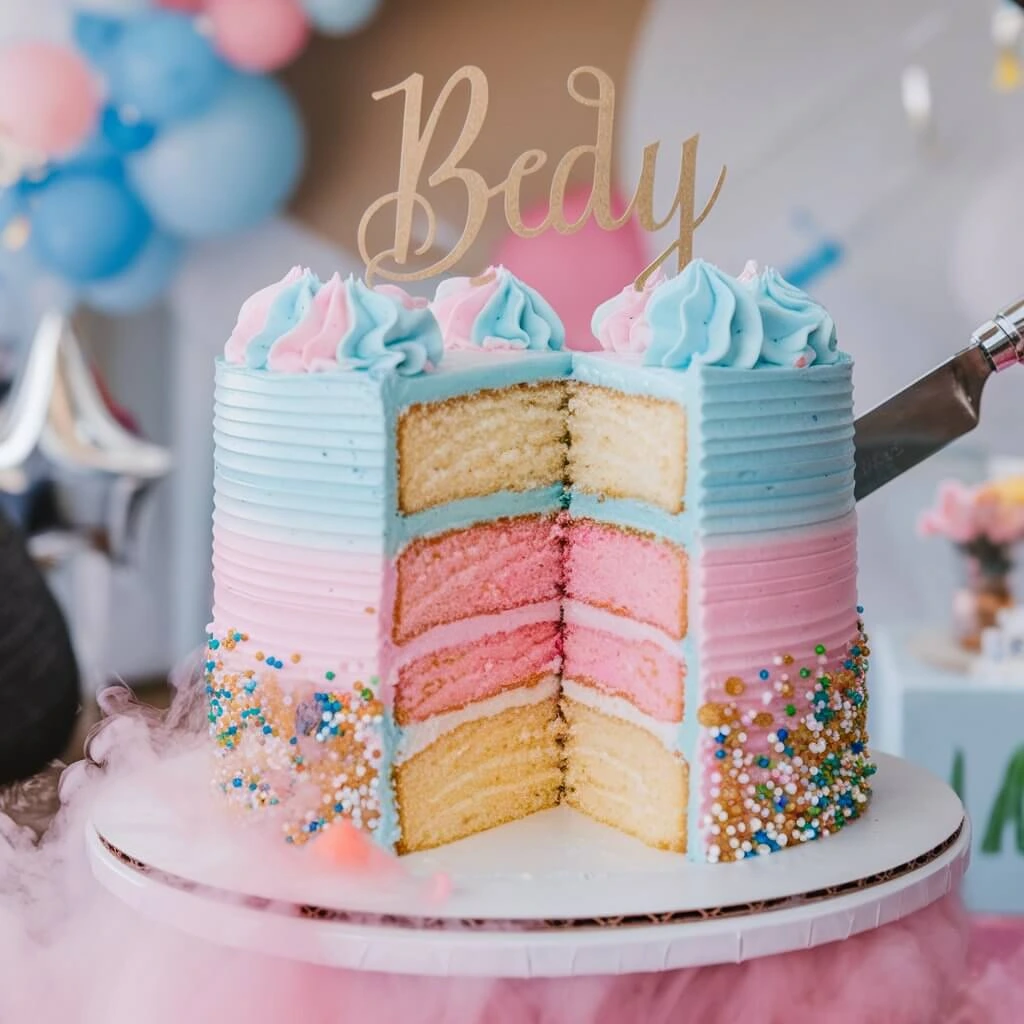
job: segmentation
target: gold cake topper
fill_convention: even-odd
[[[696,211],[696,172],[699,135],[695,134],[683,142],[678,183],[672,208],[659,220],[654,212],[654,184],[659,141],[645,146],[640,177],[630,202],[619,216],[613,215],[611,195],[615,85],[609,75],[594,66],[579,67],[569,74],[566,87],[572,100],[597,111],[596,142],[573,147],[559,159],[550,184],[548,214],[539,225],[524,224],[520,196],[523,179],[544,167],[549,155],[541,149],[527,149],[514,160],[506,178],[492,187],[480,173],[462,164],[486,121],[489,93],[487,77],[479,67],[465,66],[450,77],[423,123],[423,75],[413,74],[395,86],[372,93],[375,101],[404,93],[405,99],[398,189],[381,196],[366,209],[358,227],[358,244],[369,284],[376,276],[397,282],[422,280],[450,269],[465,255],[478,236],[492,199],[502,195],[506,222],[515,235],[529,239],[551,229],[563,234],[577,233],[592,217],[603,230],[613,231],[622,227],[635,212],[643,229],[657,232],[677,217],[678,238],[635,279],[637,288],[675,252],[680,270],[692,259],[694,231],[704,222],[721,193],[727,172],[724,165],[710,196],[698,215]],[[425,180],[431,190],[449,182],[461,182],[466,192],[467,212],[461,236],[447,253],[428,266],[407,269],[411,257],[422,257],[436,248],[437,219],[431,203],[421,190],[428,154],[441,114],[454,92],[465,81],[469,87],[468,110],[457,142]],[[593,188],[583,213],[572,223],[566,219],[564,201],[569,179],[578,159],[593,157]],[[367,240],[370,224],[378,214],[391,209],[395,226],[393,246],[377,254],[369,254]],[[413,252],[413,226],[418,210],[426,217],[426,235]],[[596,95],[585,92],[580,85],[586,78],[596,83]]]

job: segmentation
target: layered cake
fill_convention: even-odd
[[[656,275],[640,291],[630,285],[594,313],[600,353],[571,352],[560,319],[540,295],[503,269],[443,282],[429,305],[395,289],[297,271],[247,302],[217,368],[213,617],[205,672],[220,786],[232,799],[278,818],[288,842],[305,842],[338,821],[349,821],[400,854],[433,847],[562,803],[657,847],[712,861],[736,860],[829,835],[863,813],[872,769],[865,748],[867,646],[857,605],[851,360],[837,350],[834,326],[824,309],[771,271],[732,277],[697,259],[672,280]]]

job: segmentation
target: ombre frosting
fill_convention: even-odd
[[[591,330],[604,350],[641,356],[647,366],[685,370],[692,364],[743,369],[771,366],[801,368],[816,364],[831,364],[841,360],[834,323],[827,311],[807,294],[789,283],[772,267],[760,272],[752,261],[737,279],[702,260],[693,260],[676,278],[668,279],[659,270],[639,291],[631,284],[595,310]]]
[[[646,281],[640,290],[630,283],[617,295],[598,306],[593,315],[591,327],[593,334],[605,350],[623,353],[643,353],[649,348],[651,334],[650,326],[645,315],[647,306],[655,290],[667,281],[664,271],[659,268]]]
[[[435,368],[444,354],[438,325],[424,300],[416,300],[394,285],[372,289],[350,276],[346,281],[336,274],[324,284],[311,271],[294,268],[284,279],[251,297],[243,306],[225,349],[225,361],[253,369],[284,373],[311,373],[335,371],[366,371],[375,376],[390,372],[410,377]]]
[[[503,267],[492,267],[477,278],[461,277],[449,279],[440,284],[431,307],[442,331],[445,348],[460,350],[486,349],[497,350],[562,350],[565,343],[565,331],[561,319],[539,294]]]

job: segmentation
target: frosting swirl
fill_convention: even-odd
[[[663,282],[649,299],[645,316],[650,327],[650,342],[644,355],[645,365],[685,370],[695,361],[708,365],[752,369],[760,358],[764,336],[761,315],[753,292],[738,281],[702,260],[697,259],[690,262],[677,277]]]
[[[440,330],[424,299],[419,301],[391,284],[374,290],[351,277],[344,281],[336,274],[324,284],[311,271],[295,268],[281,281],[255,294],[244,304],[225,348],[226,361],[272,372],[292,373],[356,370],[378,375],[391,372],[412,376],[433,368],[443,356]]]
[[[645,314],[647,306],[655,290],[668,279],[663,270],[659,267],[646,281],[642,290],[638,291],[631,282],[617,295],[598,306],[593,315],[591,326],[594,336],[605,350],[628,353],[644,353],[650,344],[651,330]]]
[[[503,267],[491,268],[478,278],[460,277],[448,279],[439,285],[431,308],[440,325],[445,349],[536,350],[561,350],[566,342],[564,326],[555,312],[539,294]]]
[[[774,269],[766,268],[754,282],[757,303],[760,310],[764,329],[763,360],[777,365],[792,366],[808,366],[814,363],[834,364],[840,357],[834,321],[825,309],[805,292],[788,282]]]

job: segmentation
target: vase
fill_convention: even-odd
[[[955,630],[959,644],[966,650],[974,652],[980,650],[982,632],[997,625],[1000,612],[1015,605],[1009,578],[1012,565],[1006,549],[1003,545],[974,545],[964,550],[965,576],[963,586],[955,593],[953,608]]]

